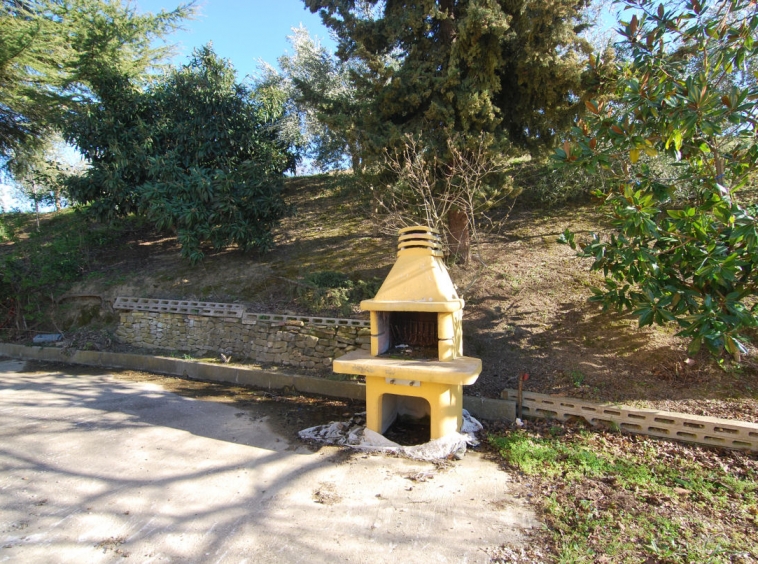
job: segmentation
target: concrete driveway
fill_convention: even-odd
[[[23,361],[0,360],[0,562],[40,563],[157,562],[205,563],[332,562],[488,562],[496,546],[506,544],[517,549],[528,529],[539,526],[529,507],[513,497],[508,474],[473,452],[447,468],[385,456],[356,453],[329,447],[315,452],[299,441],[277,434],[274,413],[180,396],[155,383],[125,380],[105,371],[70,374],[56,367],[28,369]]]

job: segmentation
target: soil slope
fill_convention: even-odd
[[[515,387],[519,374],[529,373],[524,389],[540,392],[758,422],[758,371],[754,351],[739,365],[715,361],[705,353],[688,360],[685,341],[675,336],[675,328],[640,329],[632,316],[604,312],[587,302],[591,286],[599,283],[598,275],[589,272],[589,265],[566,246],[557,243],[557,237],[567,226],[576,232],[605,231],[602,216],[592,204],[545,211],[516,208],[496,229],[485,235],[468,267],[453,266],[451,273],[466,304],[464,319],[465,354],[482,358],[484,369],[477,383],[465,389],[468,394],[497,398],[503,388]],[[88,277],[69,292],[74,296],[101,296],[105,305],[81,341],[109,346],[107,331],[114,329],[113,316],[105,315],[108,303],[118,295],[246,303],[250,311],[329,315],[340,316],[338,311],[314,311],[298,292],[298,280],[312,272],[337,271],[348,275],[355,281],[384,277],[395,260],[396,237],[381,232],[368,201],[357,196],[340,175],[291,179],[287,185],[288,197],[298,211],[276,230],[276,248],[266,255],[244,254],[235,250],[208,253],[203,263],[193,267],[180,258],[176,240],[137,229],[97,263]],[[94,302],[73,297],[60,307],[64,318],[81,319],[82,308]],[[367,318],[355,306],[352,316]]]

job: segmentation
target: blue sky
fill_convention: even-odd
[[[215,53],[232,61],[240,79],[255,72],[260,58],[275,67],[277,58],[291,49],[286,39],[292,28],[302,24],[329,49],[334,49],[335,45],[317,14],[311,14],[301,0],[199,0],[196,19],[185,22],[185,29],[168,37],[168,42],[178,44],[178,55],[172,62],[181,64],[187,61],[193,49],[212,41]],[[164,0],[135,0],[139,12],[155,12],[174,9],[180,2]]]

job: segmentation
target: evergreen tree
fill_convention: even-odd
[[[371,160],[380,159],[386,148],[399,145],[406,134],[421,135],[440,154],[445,154],[449,136],[457,133],[460,139],[479,139],[481,132],[490,135],[494,146],[501,150],[511,146],[536,151],[553,145],[559,132],[568,128],[582,108],[592,84],[584,64],[591,47],[580,35],[584,25],[582,15],[588,0],[420,0],[413,3],[399,0],[303,0],[312,12],[319,12],[325,24],[334,31],[339,41],[337,54],[343,61],[353,61],[351,75],[360,105],[352,114],[363,155]]]
[[[325,25],[333,30],[338,39],[337,55],[349,65],[358,104],[350,108],[362,160],[376,171],[380,166],[417,150],[419,141],[424,145],[413,166],[429,163],[436,171],[413,170],[413,177],[439,180],[423,208],[445,208],[444,198],[450,183],[468,187],[467,206],[448,208],[446,237],[450,254],[463,262],[468,260],[471,234],[476,232],[476,218],[472,215],[482,201],[499,200],[512,190],[502,173],[492,173],[483,178],[466,177],[471,170],[502,170],[501,156],[526,151],[537,154],[554,145],[560,132],[570,127],[593,88],[594,73],[587,73],[584,63],[592,48],[580,35],[585,25],[583,13],[590,0],[335,0],[303,0],[312,12],[319,12]],[[400,222],[411,220],[420,211],[409,208],[402,212]],[[408,178],[398,178],[397,186],[409,185]],[[480,151],[483,144],[490,156]]]
[[[67,111],[78,110],[80,102],[88,102],[92,82],[102,71],[117,72],[133,76],[142,73],[165,55],[166,49],[153,47],[152,42],[175,28],[191,11],[191,6],[184,5],[171,12],[138,15],[130,5],[118,0],[1,0],[0,5],[0,159],[7,159],[16,151],[25,151],[24,145],[40,142],[52,131],[60,127],[61,116]]]

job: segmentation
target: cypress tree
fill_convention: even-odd
[[[325,25],[338,37],[338,57],[352,63],[352,79],[361,102],[353,117],[361,134],[360,144],[364,159],[379,158],[387,148],[396,146],[405,134],[421,135],[443,155],[448,137],[478,137],[483,133],[489,135],[495,148],[502,150],[510,147],[537,152],[553,146],[560,132],[568,128],[581,110],[593,87],[592,77],[585,73],[585,62],[592,48],[580,34],[585,25],[582,14],[589,0],[349,0],[303,0],[312,12],[319,12]]]

